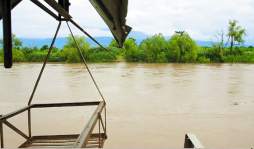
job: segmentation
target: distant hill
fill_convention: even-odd
[[[50,38],[21,38],[21,42],[22,41],[24,46],[31,47],[39,47],[39,48],[43,46],[44,45],[48,45],[50,44],[52,39]],[[132,31],[128,37],[133,38],[135,39],[138,44],[139,44],[145,39],[150,36],[146,34],[141,32],[133,31],[133,33]],[[99,41],[103,46],[108,46],[112,40],[114,38],[110,37],[95,37],[95,39]],[[67,41],[68,40],[64,37],[60,37],[62,38],[57,38],[55,45],[58,48],[63,48]],[[198,40],[196,41],[199,46],[207,46],[209,47],[213,45],[213,42],[211,41],[204,41]],[[88,39],[86,39],[89,44],[94,47],[97,46],[92,40],[87,38]],[[253,45],[254,45],[254,43],[246,43],[246,46]],[[171,37],[165,37],[168,39]]]
[[[42,47],[44,45],[48,45],[50,44],[52,39],[50,38],[20,38],[24,46],[31,47]],[[128,37],[136,39],[136,42],[139,44],[146,38],[149,36],[141,32],[131,32],[129,36]],[[100,42],[103,46],[108,46],[113,39],[112,37],[95,37],[96,40]],[[61,37],[56,39],[55,46],[58,48],[63,48],[67,41],[68,40],[64,37]],[[97,46],[91,39],[87,38],[86,37],[86,41],[92,46]]]

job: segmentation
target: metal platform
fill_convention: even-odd
[[[1,148],[4,148],[4,133],[3,126],[4,124],[15,132],[27,140],[23,144],[18,147],[21,148],[102,148],[107,137],[106,132],[106,113],[102,112],[105,110],[105,101],[99,102],[90,102],[68,103],[64,103],[42,104],[33,104],[11,113],[0,117],[0,132]],[[31,125],[31,109],[40,108],[72,107],[76,107],[79,106],[95,106],[97,107],[86,125],[83,130],[80,134],[64,135],[59,135],[37,136],[32,136]],[[8,121],[11,118],[25,112],[29,113],[28,114],[28,132],[26,133],[23,132]],[[95,126],[98,126],[99,133],[94,133]],[[101,119],[103,114],[104,114],[105,119]]]
[[[20,146],[18,147],[21,148],[72,148],[76,146],[78,142],[77,141],[79,137],[79,135],[77,134],[75,135],[61,135],[43,136],[35,136],[28,140]],[[106,139],[106,135],[104,133],[98,134],[98,133],[96,134],[91,134],[86,144],[86,148],[102,148]]]

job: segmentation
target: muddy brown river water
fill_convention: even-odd
[[[184,134],[190,132],[196,134],[205,147],[210,148],[250,148],[254,146],[254,65],[244,64],[220,64],[206,65],[184,64],[140,64],[118,63],[110,63],[106,64],[90,64],[92,70],[108,102],[108,134],[109,138],[105,144],[105,148],[143,148],[147,149],[158,148],[183,148]],[[83,70],[83,66],[78,64],[49,64],[42,79],[34,99],[33,103],[57,102],[80,101],[91,101],[100,99],[87,72]],[[4,69],[0,63],[0,113],[5,114],[26,105],[34,83],[40,68],[42,64],[16,64],[13,69],[7,70]],[[69,108],[65,109],[56,109],[34,110],[32,116],[32,128],[33,134],[58,134],[79,133],[82,129],[90,115],[93,109],[79,108]],[[24,140],[10,130],[5,128],[5,136],[6,144],[13,148]],[[9,120],[18,127],[25,131],[27,122],[25,118],[26,114],[24,114]]]

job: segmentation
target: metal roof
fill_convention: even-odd
[[[90,0],[91,3],[103,19],[108,26],[120,46],[122,46],[123,43],[131,30],[131,27],[127,26],[126,23],[126,18],[128,10],[128,0]]]

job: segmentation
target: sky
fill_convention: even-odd
[[[216,34],[222,30],[227,31],[228,21],[233,19],[238,20],[240,25],[247,29],[247,34],[246,41],[254,41],[254,0],[129,0],[129,11],[127,19],[127,24],[133,27],[133,31],[139,31],[149,35],[152,35],[158,33],[162,33],[166,36],[170,36],[177,30],[183,30],[188,32],[195,40],[216,40]],[[41,10],[29,0],[24,0],[21,4],[17,6],[13,12],[13,31],[18,37],[33,38],[47,38],[53,36],[55,30],[57,25],[57,22],[47,14]],[[71,14],[74,19],[90,33],[94,36],[112,36],[107,27],[95,10],[91,5],[88,0],[71,0]],[[65,25],[61,31],[60,36],[64,37],[69,34]],[[81,34],[78,30],[74,30],[75,34]]]

